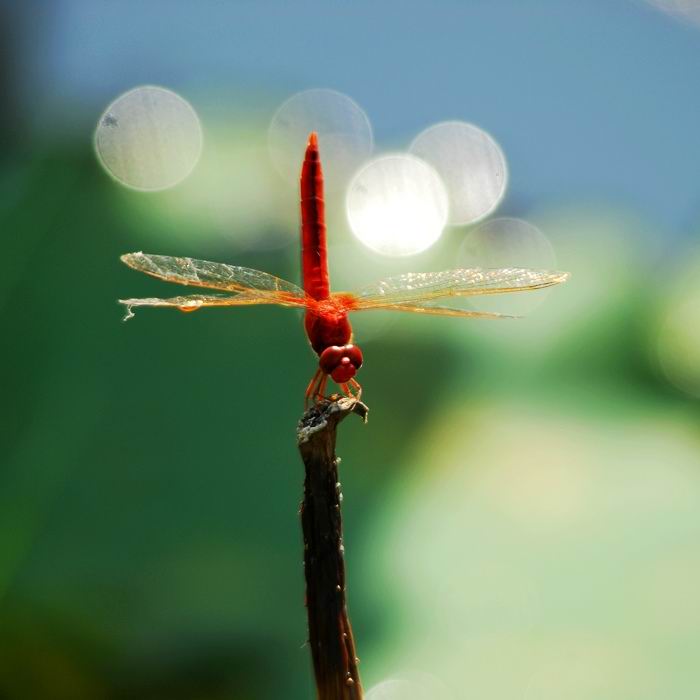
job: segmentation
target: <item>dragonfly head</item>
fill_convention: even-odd
[[[354,377],[358,369],[361,367],[363,360],[362,352],[356,345],[349,344],[342,346],[332,346],[325,348],[319,357],[319,363],[320,367],[326,374],[330,374],[332,378],[336,383],[341,384],[345,383]]]

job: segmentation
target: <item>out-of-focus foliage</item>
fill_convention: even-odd
[[[458,80],[447,77],[430,120],[458,117],[484,123],[489,99],[513,172],[502,214],[525,218],[546,233],[570,282],[551,291],[527,319],[505,323],[383,316],[357,320],[366,361],[360,376],[371,411],[368,426],[347,421],[340,434],[350,604],[366,686],[426,673],[456,698],[649,700],[691,697],[700,684],[694,652],[700,645],[700,439],[692,380],[697,377],[692,276],[697,264],[693,208],[668,224],[673,203],[693,199],[671,176],[685,164],[678,142],[692,152],[697,135],[684,120],[697,103],[669,103],[657,132],[672,141],[665,150],[655,140],[629,173],[629,189],[620,189],[608,142],[614,130],[622,152],[647,115],[635,99],[661,89],[690,97],[700,59],[700,35],[621,2],[581,18],[569,3],[548,4],[554,21],[529,26],[545,54],[528,55],[513,25],[526,19],[512,3],[496,3],[503,17],[464,12],[463,22],[511,57],[509,70],[551,68],[553,79],[530,84],[502,69],[498,90],[483,86],[476,102],[460,87],[473,67],[474,34],[455,55],[442,36],[456,19],[433,8],[423,27],[435,54],[422,52],[414,77],[430,94],[444,55],[452,57]],[[215,259],[258,268],[298,281],[296,195],[266,161],[265,134],[274,106],[302,83],[346,86],[366,69],[341,62],[322,36],[332,74],[314,60],[308,35],[288,39],[302,57],[270,59],[269,16],[259,9],[259,43],[258,59],[235,46],[227,49],[252,77],[238,80],[233,109],[225,98],[229,76],[188,76],[203,87],[197,100],[204,129],[204,154],[191,177],[171,191],[149,194],[123,190],[102,172],[90,148],[91,129],[107,101],[134,83],[166,81],[140,33],[140,69],[117,61],[125,76],[102,76],[114,89],[103,99],[68,99],[34,113],[30,83],[15,90],[23,44],[4,43],[0,75],[9,105],[1,113],[0,234],[2,238],[0,387],[0,696],[9,700],[195,700],[312,698],[297,512],[302,476],[293,434],[314,362],[296,310],[260,307],[181,314],[146,310],[124,325],[115,298],[174,291],[119,264],[118,255],[132,250]],[[437,247],[415,258],[389,262],[359,248],[342,217],[342,197],[328,198],[333,280],[342,289],[408,269],[449,268],[464,239],[464,229],[450,229]],[[572,94],[602,119],[585,139],[596,153],[567,164],[560,151],[579,134],[549,126],[534,139],[531,101]],[[77,25],[103,41],[85,46],[86,62],[105,56],[112,31],[141,30],[137,14],[120,26],[77,3],[58,3],[39,50],[51,55]],[[379,122],[378,137],[397,142],[413,103],[388,80],[357,97]],[[616,53],[631,34],[627,22],[675,49],[649,63],[638,43],[629,56]],[[393,39],[370,56],[382,78],[400,70]],[[624,134],[602,82],[612,75],[630,125]],[[204,33],[218,23],[192,4],[189,21]],[[415,11],[402,4],[399,15],[381,26],[404,28],[403,56],[412,45],[402,15]],[[573,59],[565,43],[588,31],[587,53]],[[357,7],[348,11],[347,42],[356,49]],[[335,16],[321,14],[313,26],[339,32]],[[46,118],[72,107],[75,123]],[[64,45],[66,72],[80,50]],[[13,9],[17,37],[29,16]],[[45,86],[51,61],[33,77]],[[187,59],[205,60],[188,43]],[[196,44],[213,52],[218,38]],[[692,310],[685,326],[678,309]]]

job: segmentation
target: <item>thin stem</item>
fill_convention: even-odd
[[[323,401],[306,411],[299,425],[297,434],[299,447],[305,466],[304,498],[301,505],[301,515],[304,544],[304,561],[309,637],[316,683],[318,700],[362,700],[363,696],[354,641],[346,604],[345,566],[342,535],[341,496],[335,451],[337,425],[350,413],[356,413],[365,420],[369,409],[354,398],[343,397],[333,401]]]

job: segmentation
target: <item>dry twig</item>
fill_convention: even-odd
[[[334,400],[324,401],[306,411],[299,425],[297,434],[299,447],[305,466],[304,498],[301,506],[309,638],[319,700],[362,700],[363,694],[357,664],[355,645],[346,606],[344,552],[342,536],[341,495],[338,479],[338,460],[335,454],[336,426],[347,416],[354,412],[366,421],[368,407],[353,398],[342,397]]]

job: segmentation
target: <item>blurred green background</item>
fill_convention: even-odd
[[[258,268],[298,282],[296,197],[267,162],[266,132],[275,108],[293,92],[317,86],[339,89],[359,101],[372,119],[378,151],[405,147],[424,126],[450,117],[475,122],[497,136],[510,163],[510,188],[498,214],[525,218],[544,230],[571,282],[551,292],[526,320],[506,324],[387,316],[357,327],[366,362],[361,377],[371,413],[368,426],[347,420],[340,433],[350,605],[366,687],[418,674],[443,688],[443,698],[648,700],[695,697],[700,687],[700,429],[700,286],[699,217],[700,27],[635,0],[499,2],[212,2],[25,0],[0,4],[0,232],[2,236],[0,380],[0,698],[19,699],[277,700],[314,697],[306,637],[298,510],[303,474],[294,435],[313,361],[297,311],[262,307],[183,314],[145,310],[123,325],[117,297],[173,293],[166,285],[127,270],[117,256],[132,249],[218,260]],[[91,146],[94,127],[107,104],[123,91],[146,82],[164,85],[187,97],[201,116],[206,143],[200,164],[188,180],[170,191],[149,194],[123,189],[100,169]],[[449,268],[467,231],[452,227],[429,252],[404,260],[380,259],[353,242],[338,195],[328,200],[333,286],[354,288],[395,271]]]

